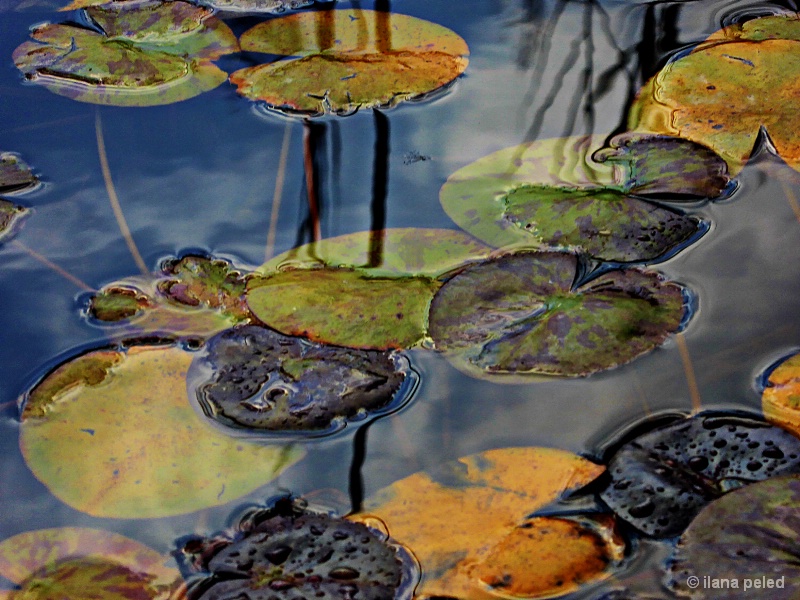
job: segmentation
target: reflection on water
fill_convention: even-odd
[[[463,3],[404,0],[390,8],[452,28],[470,44],[470,66],[448,94],[431,101],[305,123],[255,109],[228,84],[173,106],[132,109],[83,105],[21,81],[9,58],[34,23],[63,20],[50,0],[0,3],[0,55],[6,59],[0,75],[0,149],[17,151],[40,175],[45,185],[16,201],[34,209],[13,241],[1,247],[0,396],[3,414],[0,539],[34,527],[81,526],[111,529],[166,552],[180,536],[219,530],[232,510],[228,505],[189,515],[144,521],[92,518],[61,503],[30,473],[19,454],[17,397],[62,356],[105,345],[105,331],[84,318],[85,292],[139,272],[109,204],[94,124],[99,114],[109,171],[124,215],[146,267],[154,271],[163,260],[195,249],[250,266],[314,238],[394,227],[455,227],[439,205],[438,192],[448,175],[488,153],[527,141],[567,135],[610,134],[624,129],[627,108],[641,85],[671,57],[721,27],[752,15],[797,10],[793,2],[706,1],[692,2],[473,0]],[[507,385],[467,378],[438,355],[420,349],[409,352],[421,381],[412,402],[402,410],[347,434],[309,444],[306,458],[246,499],[258,501],[283,489],[306,495],[324,490],[348,495],[353,505],[401,477],[446,460],[502,446],[548,446],[596,456],[609,434],[653,412],[692,407],[680,349],[674,339],[653,353],[619,369],[584,379]],[[790,201],[800,187],[800,177],[772,155],[761,153],[739,174],[740,187],[728,201],[691,207],[712,228],[699,242],[658,266],[658,270],[696,292],[699,308],[684,333],[703,407],[759,408],[756,375],[800,344],[797,310],[800,226]],[[646,543],[634,566],[619,579],[636,578],[637,589],[659,590],[664,547]],[[376,232],[370,239],[369,266],[380,263],[383,238]],[[252,16],[227,20],[238,35],[257,22]],[[336,7],[386,8],[387,3],[339,2]],[[229,73],[246,60],[231,56],[220,63]]]

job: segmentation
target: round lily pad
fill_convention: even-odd
[[[24,162],[15,154],[8,152],[2,152],[0,155],[0,193],[5,194],[10,194],[27,190],[37,185],[38,180],[31,170],[29,166]]]
[[[580,278],[585,266],[575,254],[550,252],[517,252],[467,266],[446,282],[436,294],[431,305],[429,331],[437,349],[453,359],[470,374],[540,374],[566,376],[583,376],[624,364],[654,349],[679,328],[685,313],[683,290],[678,284],[664,281],[657,273],[635,269],[610,271],[582,283]]]
[[[12,235],[19,224],[20,220],[29,212],[26,208],[16,205],[13,203],[0,198],[0,242]]]
[[[667,583],[681,597],[728,600],[758,598],[768,598],[772,600],[788,600],[797,597],[797,591],[800,586],[800,567],[797,560],[797,548],[800,541],[800,475],[786,475],[753,484],[724,496],[705,507],[692,522],[681,537],[674,553]]]
[[[700,414],[656,429],[637,437],[620,448],[607,464],[611,481],[601,494],[602,499],[622,518],[647,535],[661,538],[679,535],[705,505],[733,489],[783,473],[800,471],[800,440],[784,430],[763,421],[742,416],[719,414]]]
[[[230,502],[262,486],[303,456],[302,450],[291,445],[265,446],[227,437],[203,421],[190,404],[186,389],[186,375],[194,355],[174,345],[129,345],[90,351],[68,360],[43,378],[24,398],[20,428],[20,446],[26,462],[36,477],[57,497],[74,508],[94,516],[117,518],[152,518],[180,514]]]
[[[243,34],[240,41],[242,50],[297,57],[235,71],[230,77],[241,95],[285,112],[314,116],[329,113],[351,113],[359,109],[388,106],[433,92],[455,80],[466,69],[468,49],[463,39],[449,29],[417,18],[393,13],[354,9],[298,13],[259,24]]]
[[[735,23],[713,34],[691,52],[669,63],[642,88],[629,114],[629,129],[661,133],[682,137],[708,146],[725,159],[733,173],[738,172],[749,157],[761,129],[765,129],[778,155],[796,170],[800,164],[800,138],[795,124],[800,94],[796,73],[800,72],[800,20],[796,14],[781,14]]]
[[[793,432],[800,437],[800,354],[795,354],[782,361],[769,372],[762,395],[762,409],[767,420]]]
[[[226,533],[212,538],[188,540],[182,549],[183,555],[189,558],[189,568],[197,574],[207,576],[198,580],[196,574],[188,594],[189,600],[219,600],[245,597],[251,600],[292,600],[298,598],[329,600],[352,598],[367,600],[410,599],[415,581],[408,581],[411,561],[405,552],[365,525],[325,514],[300,509],[284,499],[270,509],[247,515],[236,529],[235,537]]]
[[[43,85],[55,93],[80,101],[121,106],[147,106],[167,104],[187,99],[216,87],[227,79],[227,75],[211,62],[222,55],[238,51],[238,44],[232,31],[207,9],[179,0],[168,2],[160,0],[123,0],[86,8],[87,17],[93,22],[97,30],[73,24],[43,24],[31,30],[32,41],[25,42],[14,51],[13,60],[29,81]]]
[[[681,143],[663,136],[631,136],[612,138],[609,147],[600,135],[543,140],[504,149],[477,160],[451,175],[439,192],[444,211],[464,230],[493,246],[525,245],[549,249],[576,249],[602,260],[621,262],[652,261],[666,256],[698,235],[704,228],[699,220],[673,209],[632,196],[638,193],[658,193],[668,199],[684,200],[687,195],[719,196],[727,181],[724,162],[708,150],[690,142]]]
[[[208,341],[205,350],[196,357],[190,375],[191,386],[204,413],[224,425],[246,433],[288,433],[318,435],[332,432],[344,426],[345,421],[396,408],[403,398],[400,391],[406,375],[400,357],[387,352],[348,349],[311,343],[258,326],[242,326],[223,332]]]

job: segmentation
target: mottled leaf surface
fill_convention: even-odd
[[[166,566],[167,557],[136,541],[115,533],[94,529],[66,527],[38,530],[22,533],[0,542],[0,575],[21,587],[8,597],[17,600],[59,600],[63,598],[101,598],[105,600],[166,600],[180,578],[178,570]]]
[[[252,432],[294,432],[325,433],[343,426],[346,419],[365,416],[376,411],[383,411],[392,405],[405,377],[398,358],[387,352],[356,350],[307,342],[298,338],[292,338],[262,327],[244,326],[223,332],[208,341],[205,352],[196,356],[193,371],[194,392],[205,413],[225,425]]]
[[[372,277],[357,269],[324,267],[307,269],[286,269],[249,282],[246,298],[248,307],[256,317],[269,326],[285,334],[307,337],[316,341],[355,348],[374,349],[402,349],[417,345],[425,335],[430,301],[440,284],[432,278],[421,276],[391,277]]]
[[[239,70],[231,75],[230,80],[244,96],[285,112],[318,115],[329,113],[350,113],[362,108],[373,108],[393,105],[401,101],[422,96],[443,87],[461,74],[466,69],[468,49],[463,39],[449,29],[414,17],[387,12],[348,10],[305,12],[264,22],[243,34],[240,41],[243,50],[297,57]]]
[[[0,199],[0,243],[11,236],[21,220],[29,211],[24,208],[6,200]]]
[[[469,373],[479,375],[490,373],[521,374],[532,373],[566,376],[582,376],[618,366],[654,349],[679,327],[685,311],[682,288],[676,284],[664,281],[657,273],[634,269],[610,271],[576,287],[582,268],[579,256],[567,253],[541,252],[517,252],[467,266],[444,284],[431,303],[429,330],[437,349],[456,359]]]
[[[726,495],[705,507],[691,523],[679,541],[673,556],[668,583],[680,596],[696,598],[727,600],[731,599],[768,598],[772,600],[786,600],[797,597],[797,591],[800,587],[800,568],[797,558],[800,541],[800,475],[787,475],[756,483]],[[687,578],[692,575],[699,578],[736,580],[738,588],[710,584],[691,589],[687,584]],[[764,587],[744,589],[744,580],[759,581]],[[773,586],[765,587],[771,580]]]
[[[796,170],[800,164],[800,141],[797,124],[800,63],[800,19],[795,15],[771,15],[743,22],[735,23],[713,34],[690,53],[668,64],[646,84],[640,92],[629,115],[629,129],[679,136],[706,145],[725,159],[733,173],[738,172],[749,157],[761,128],[765,128],[778,155]]]
[[[29,189],[37,184],[38,180],[32,172],[29,166],[25,163],[15,154],[8,152],[2,152],[0,155],[0,193],[4,194],[8,194]]]
[[[186,513],[234,500],[260,487],[301,457],[302,451],[291,446],[259,446],[225,436],[203,421],[190,404],[186,388],[186,375],[194,355],[173,345],[133,346],[87,352],[72,359],[52,371],[26,395],[20,426],[20,446],[26,462],[36,477],[65,503],[92,516],[118,518],[151,518]]]
[[[216,87],[226,80],[227,75],[212,63],[215,58],[239,50],[236,38],[227,25],[211,15],[211,10],[180,1],[136,0],[86,8],[87,15],[100,31],[69,23],[59,24],[44,23],[31,31],[32,40],[24,43],[13,52],[13,61],[29,80],[41,84],[54,92],[80,101],[121,106],[147,106],[172,103],[192,97]]]
[[[299,598],[326,600],[353,598],[368,600],[388,600],[408,597],[399,595],[403,576],[403,562],[396,546],[389,544],[379,534],[362,524],[323,514],[296,510],[289,506],[279,506],[259,514],[250,514],[237,528],[235,538],[224,534],[212,538],[191,540],[183,549],[193,571],[208,575],[206,580],[197,582],[189,592],[189,600],[227,600],[246,597],[250,600],[292,600]]]
[[[501,589],[493,578],[502,570],[511,569],[512,580],[525,587],[527,577],[535,578],[528,562],[521,566],[515,553],[521,547],[531,556],[538,552],[540,557],[548,551],[535,536],[551,536],[546,526],[536,530],[526,528],[526,519],[532,512],[589,483],[603,472],[603,467],[566,451],[531,447],[492,450],[465,457],[429,472],[416,473],[385,488],[365,502],[364,513],[355,515],[353,519],[377,518],[385,523],[391,536],[412,550],[420,564],[423,579],[416,591],[418,597],[445,597],[480,599],[496,598]],[[578,554],[586,540],[582,540],[572,549]],[[533,538],[526,537],[527,532],[535,533]],[[543,569],[543,581],[548,576]],[[494,582],[496,591],[489,589]]]
[[[607,464],[612,483],[601,493],[602,499],[621,517],[649,536],[668,537],[679,535],[705,505],[733,489],[785,472],[800,471],[800,440],[784,430],[759,420],[737,416],[700,414],[654,430],[638,437],[621,447]]]
[[[800,354],[796,354],[786,359],[774,368],[767,378],[766,386],[762,394],[762,408],[766,419],[771,422],[793,432],[800,437]]]

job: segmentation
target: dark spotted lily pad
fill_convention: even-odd
[[[798,546],[800,542],[800,475],[787,475],[760,482],[732,492],[706,506],[689,526],[679,541],[673,557],[669,577],[669,585],[681,596],[696,598],[727,600],[762,598],[773,600],[787,600],[797,598],[797,591],[800,587],[800,566],[798,562]]]
[[[577,249],[601,260],[620,262],[652,261],[666,256],[698,235],[703,226],[699,221],[678,211],[632,196],[641,193],[657,193],[672,200],[683,200],[687,197],[715,197],[721,194],[728,182],[723,161],[701,146],[661,136],[629,136],[613,138],[610,148],[602,149],[604,139],[599,136],[544,140],[505,149],[482,158],[452,174],[439,193],[444,210],[463,229],[493,246],[525,245],[544,248]]]
[[[386,12],[350,9],[299,13],[262,23],[243,34],[240,41],[242,50],[295,57],[237,71],[229,77],[243,96],[282,111],[314,116],[326,113],[351,113],[359,109],[388,106],[433,92],[455,80],[466,69],[468,49],[463,39],[449,29],[414,17]]]
[[[678,330],[685,313],[683,290],[679,285],[664,281],[657,273],[635,269],[610,271],[586,282],[579,281],[585,266],[578,256],[567,253],[545,252],[517,252],[467,266],[445,283],[437,293],[431,305],[429,331],[437,349],[443,351],[470,374],[541,374],[567,376],[582,376],[618,366],[652,350],[664,342],[669,334]]]
[[[237,597],[252,600],[293,600],[297,598],[327,600],[354,598],[361,600],[410,600],[416,580],[410,558],[403,549],[385,539],[382,534],[362,524],[297,508],[289,499],[281,499],[270,509],[252,512],[244,517],[233,535],[223,534],[213,538],[188,540],[182,549],[189,570],[206,578],[194,578],[188,593],[188,600],[232,600]]]
[[[700,510],[711,501],[736,488],[782,473],[800,471],[800,441],[786,431],[762,421],[741,416],[702,414],[658,428],[638,437],[621,447],[608,463],[611,484],[600,494],[604,501],[621,517],[649,536],[663,538],[680,534]]]
[[[800,20],[796,14],[781,14],[735,23],[713,34],[691,52],[669,63],[643,87],[632,108],[629,117],[629,129],[678,136],[704,144],[723,157],[733,173],[738,172],[749,157],[762,128],[766,130],[778,155],[795,169],[800,168],[800,136],[796,126],[800,94],[798,53],[800,49]]]
[[[215,58],[239,50],[236,38],[227,25],[211,15],[211,10],[180,1],[140,0],[122,0],[85,9],[88,17],[96,25],[97,31],[73,24],[45,24],[32,29],[32,40],[23,44],[13,52],[14,62],[30,81],[43,85],[54,92],[80,101],[121,106],[147,106],[171,103],[187,99],[214,88],[226,81],[227,75],[212,63]]]
[[[197,357],[190,376],[197,399],[205,414],[226,426],[250,433],[306,433],[320,435],[341,428],[346,420],[396,408],[403,396],[400,392],[406,374],[399,357],[387,352],[356,350],[321,345],[290,337],[262,327],[243,326],[220,333],[207,343],[206,351]]]

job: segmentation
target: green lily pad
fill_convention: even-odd
[[[454,360],[470,374],[541,374],[565,376],[583,376],[624,364],[654,349],[679,328],[685,313],[683,290],[679,285],[665,281],[655,272],[633,269],[609,271],[585,282],[578,280],[585,267],[578,256],[568,253],[530,251],[510,254],[467,266],[445,283],[437,293],[431,305],[429,331],[436,348]]]
[[[738,415],[702,413],[687,419],[682,419],[639,436],[622,446],[611,459],[608,466],[611,482],[601,494],[602,499],[621,517],[649,536],[662,538],[679,535],[705,505],[733,489],[776,475],[800,470],[800,441],[788,432],[763,421]]]
[[[8,152],[2,152],[0,155],[0,193],[5,194],[10,194],[30,189],[38,184],[38,180],[31,170],[29,166],[25,163],[15,154]]]
[[[797,57],[800,52],[800,20],[796,14],[767,16],[733,24],[713,34],[691,52],[668,64],[642,88],[629,114],[629,129],[660,133],[682,137],[706,145],[724,158],[733,173],[738,172],[751,154],[761,129],[765,129],[777,154],[793,168],[800,169],[800,137],[796,123],[800,93],[800,61]]]
[[[440,284],[434,279],[422,276],[388,277],[371,277],[362,271],[354,269],[321,267],[308,269],[288,269],[249,281],[246,297],[248,307],[256,317],[269,326],[285,334],[306,337],[315,341],[354,348],[373,349],[404,349],[418,344],[426,334],[429,304]]]
[[[196,357],[190,373],[190,394],[194,393],[205,414],[226,426],[248,433],[290,433],[316,435],[330,433],[344,426],[346,420],[357,418],[361,420],[377,412],[383,413],[402,402],[401,385],[406,377],[399,357],[387,352],[349,349],[322,345],[286,336],[266,328],[255,326],[244,326],[222,332],[207,342],[205,351]]]
[[[417,18],[393,13],[350,9],[299,13],[261,23],[243,34],[240,41],[242,50],[297,57],[235,71],[230,77],[241,95],[281,111],[313,116],[329,113],[351,113],[361,108],[374,108],[394,105],[401,101],[420,97],[443,87],[457,78],[466,69],[468,49],[463,39],[449,29]]]
[[[657,193],[674,200],[685,200],[686,196],[718,197],[728,185],[724,162],[702,146],[661,136],[628,136],[614,137],[606,148],[602,136],[576,137],[539,141],[501,150],[480,159],[451,175],[439,192],[444,211],[462,228],[483,241],[496,247],[518,245],[552,249],[575,249],[602,260],[625,262],[651,261],[665,256],[698,235],[702,228],[700,221],[675,210],[635,197],[631,194]]]
[[[83,353],[55,369],[25,395],[20,426],[20,446],[26,462],[35,476],[66,504],[91,516],[117,518],[154,518],[191,512],[235,500],[263,485],[299,459],[304,451],[292,446],[265,446],[234,439],[219,432],[198,415],[187,397],[186,376],[194,355],[174,345],[128,345]]]
[[[180,0],[169,2],[158,0],[125,0],[85,9],[87,16],[97,27],[99,31],[72,24],[45,24],[32,29],[33,41],[25,42],[14,51],[13,60],[29,81],[43,85],[55,93],[80,101],[121,106],[149,106],[178,102],[215,88],[226,80],[227,75],[211,62],[222,55],[238,51],[238,44],[233,33],[223,22],[212,16],[210,9],[199,7]]]
[[[668,583],[679,596],[695,598],[729,600],[757,598],[768,598],[772,600],[788,600],[797,597],[797,591],[800,587],[800,569],[797,558],[797,549],[800,542],[800,475],[785,475],[750,485],[726,495],[705,507],[689,526],[679,541],[672,559]]]
[[[30,210],[0,198],[0,242],[11,236],[21,220]]]

